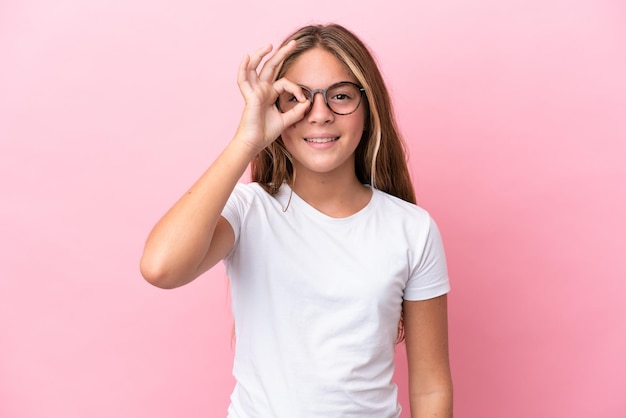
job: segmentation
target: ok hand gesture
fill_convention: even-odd
[[[238,86],[246,102],[236,136],[258,152],[273,142],[288,127],[302,119],[309,106],[308,100],[304,96],[299,86],[284,78],[274,81],[279,65],[296,46],[296,41],[292,41],[281,48],[262,65],[261,70],[257,70],[263,58],[271,52],[273,46],[269,45],[258,50],[251,56],[246,55],[240,65],[238,72]],[[275,103],[279,94],[285,92],[291,93],[300,103],[289,111],[282,113],[276,108]]]

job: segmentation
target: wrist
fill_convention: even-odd
[[[227,147],[227,149],[245,158],[248,163],[252,161],[256,155],[264,149],[264,146],[258,144],[259,141],[252,140],[245,135],[238,133],[233,137],[233,138]]]

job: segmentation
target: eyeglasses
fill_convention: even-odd
[[[355,112],[358,108],[361,102],[365,89],[354,83],[345,81],[334,84],[325,89],[318,89],[312,90],[304,86],[300,86],[306,99],[310,101],[309,112],[313,105],[315,94],[321,93],[328,108],[334,113],[338,115],[348,115]],[[294,108],[298,103],[297,99],[292,93],[285,92],[280,94],[276,102],[277,109],[284,113]]]

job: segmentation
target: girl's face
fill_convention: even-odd
[[[287,128],[281,135],[286,148],[292,155],[297,178],[308,175],[331,175],[336,176],[347,175],[356,176],[354,166],[354,153],[364,132],[366,108],[363,97],[356,111],[347,115],[337,115],[325,104],[323,94],[314,94],[312,107],[302,120]],[[336,57],[324,49],[314,48],[303,53],[297,58],[285,73],[285,78],[297,84],[312,90],[323,89],[340,82],[358,83],[356,79]]]

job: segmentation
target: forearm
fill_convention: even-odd
[[[411,418],[453,418],[453,396],[452,387],[449,388],[422,394],[410,394]]]
[[[453,387],[449,360],[447,326],[447,296],[443,295],[438,297],[422,301],[405,301],[403,305],[405,333],[409,371],[409,387],[411,411],[411,418],[451,418],[453,414]]]
[[[188,191],[158,222],[148,236],[140,266],[142,274],[150,283],[163,288],[174,288],[187,283],[195,278],[201,273],[198,268],[206,256],[212,242],[214,230],[228,198],[257,151],[235,137],[209,168]]]

